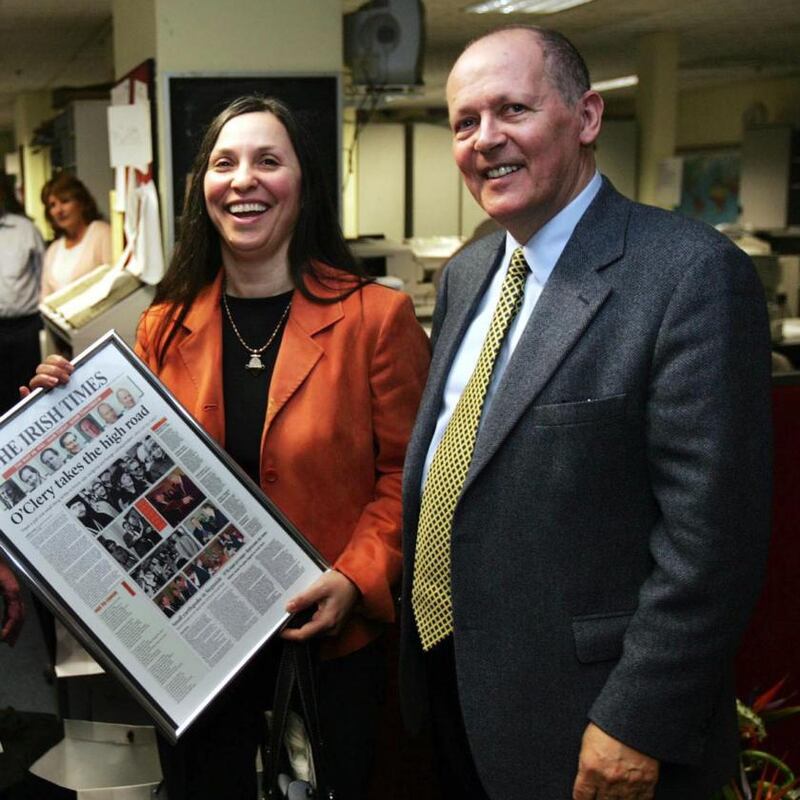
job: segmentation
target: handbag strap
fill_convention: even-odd
[[[277,784],[284,736],[293,689],[296,687],[309,741],[314,766],[316,789],[315,796],[321,800],[335,800],[335,795],[327,780],[329,773],[327,768],[319,714],[315,659],[311,644],[307,642],[286,642],[282,642],[282,651],[278,670],[269,736],[266,752],[262,752],[262,762],[264,767],[265,783],[268,787],[268,797],[279,797]]]
[[[330,774],[326,760],[326,752],[319,715],[317,673],[315,655],[310,642],[290,643],[294,657],[297,688],[312,753],[317,791],[317,796],[323,800],[334,800],[334,793],[328,781]]]
[[[281,653],[276,681],[271,723],[269,727],[269,735],[262,740],[262,764],[264,780],[268,798],[277,798],[281,796],[278,792],[277,782],[280,769],[281,756],[290,702],[295,679],[294,668],[295,660],[288,647],[284,646]]]

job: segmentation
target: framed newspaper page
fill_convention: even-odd
[[[0,547],[43,600],[105,668],[119,677],[169,737],[176,740],[253,655],[288,619],[286,600],[307,588],[328,568],[324,560],[213,439],[209,437],[113,330],[77,357],[69,384],[46,391],[37,390],[0,418]]]

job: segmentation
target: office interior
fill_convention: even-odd
[[[745,696],[789,674],[788,686],[800,692],[800,649],[791,624],[800,611],[795,589],[800,572],[796,495],[800,426],[800,10],[793,0],[595,0],[551,14],[467,12],[467,0],[234,0],[225,4],[198,0],[4,0],[0,10],[0,168],[15,176],[25,209],[47,240],[52,237],[39,196],[43,185],[58,169],[72,170],[87,184],[113,229],[116,256],[124,251],[124,213],[115,210],[114,192],[124,189],[109,162],[107,109],[115,86],[147,64],[152,143],[151,177],[157,190],[161,241],[167,263],[174,238],[180,187],[175,175],[174,132],[179,123],[170,93],[180,80],[224,79],[232,86],[245,79],[333,80],[339,211],[344,232],[376,277],[411,294],[421,321],[428,324],[435,304],[435,272],[487,219],[462,184],[451,155],[444,90],[448,68],[468,40],[504,23],[536,23],[567,33],[586,57],[594,83],[604,84],[605,118],[596,153],[600,170],[628,197],[700,218],[720,228],[753,256],[767,293],[774,349],[775,469],[775,525],[767,584],[739,656],[739,692]],[[132,702],[103,686],[88,687],[89,677],[57,679],[32,613],[17,649],[0,648],[0,708],[61,718],[67,702],[77,720],[135,725],[147,722]],[[129,340],[153,290],[146,282],[86,326],[64,329],[48,323],[48,335],[79,351],[114,323]],[[387,729],[383,797],[426,797],[406,763],[414,754],[398,731]],[[90,747],[124,747],[130,740],[116,730],[85,729],[76,721],[71,733]],[[800,727],[788,725],[774,734],[773,750],[789,754],[800,769]],[[113,779],[130,788],[134,775],[154,776],[158,763],[142,751]],[[372,84],[357,60],[368,55],[391,65],[386,83]],[[90,778],[79,768],[68,786],[89,796],[89,783],[113,780],[101,770]],[[392,30],[393,44],[377,44],[378,14]],[[399,45],[419,48],[416,56],[391,54]],[[105,761],[95,748],[87,761]],[[400,723],[389,711],[387,727]]]

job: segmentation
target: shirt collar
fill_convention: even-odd
[[[587,185],[573,200],[541,228],[522,246],[527,261],[537,282],[541,285],[545,284],[578,223],[597,194],[602,184],[602,178],[596,170],[594,175]],[[506,238],[506,253],[509,254],[520,245],[508,232]]]

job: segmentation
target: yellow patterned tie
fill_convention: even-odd
[[[495,362],[509,326],[521,307],[528,267],[521,248],[517,248],[513,254],[489,328],[474,370],[457,404],[433,458],[423,490],[416,545],[412,591],[412,606],[423,649],[427,651],[444,639],[453,631],[453,619],[451,589],[451,531],[453,516],[472,458],[484,401],[490,382]]]

